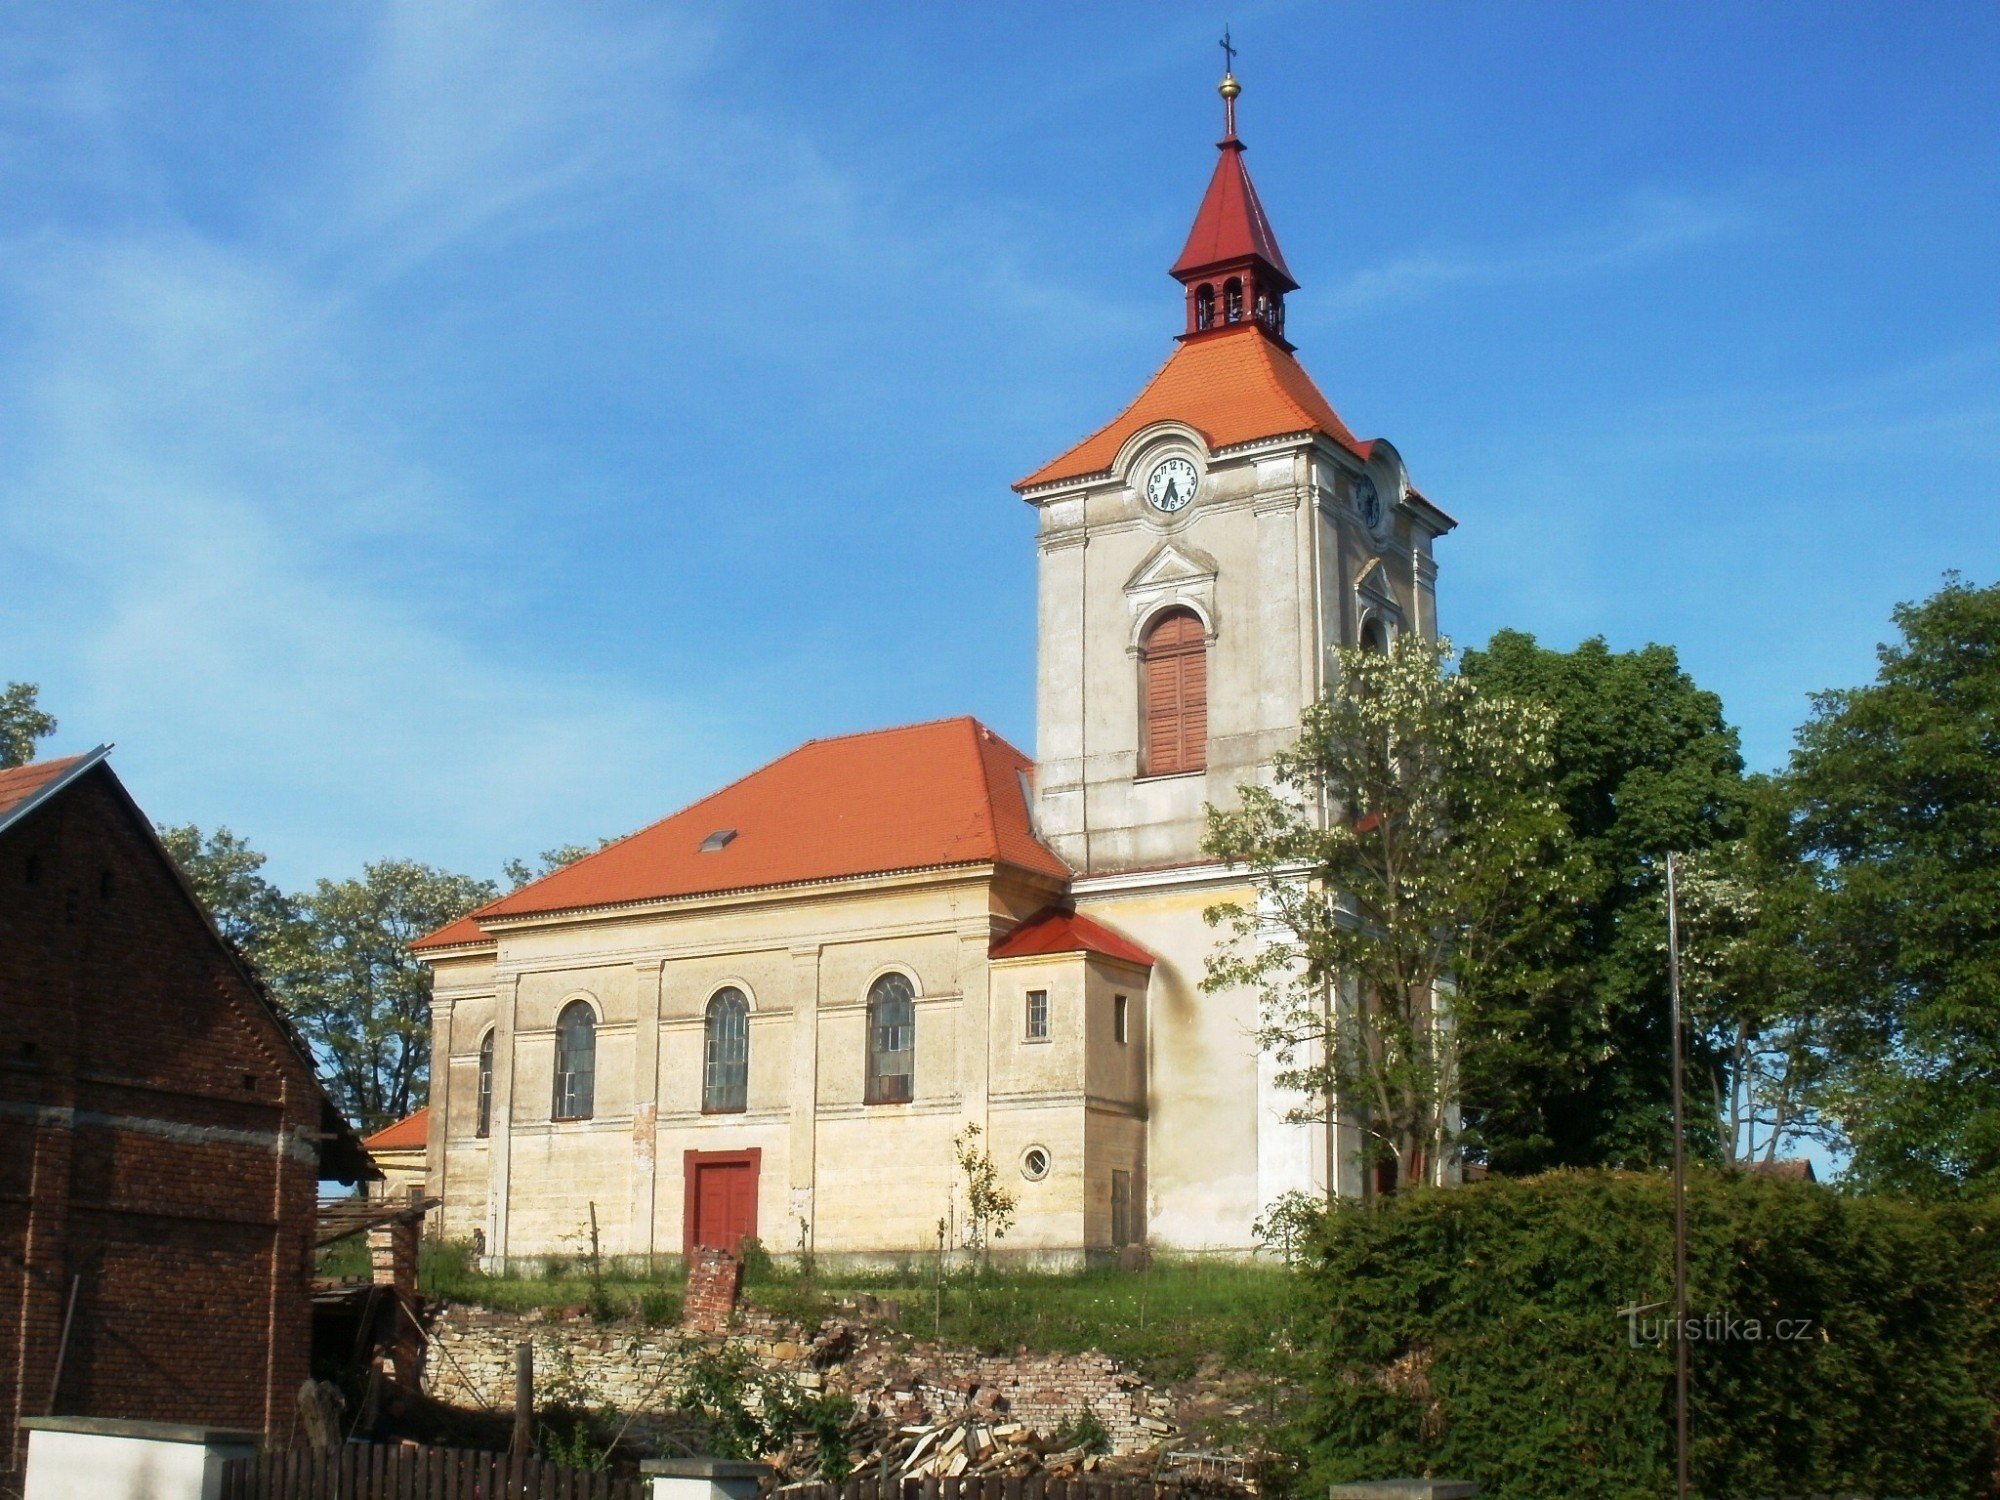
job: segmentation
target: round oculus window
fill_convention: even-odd
[[[1038,1145],[1028,1147],[1023,1153],[1021,1159],[1021,1170],[1023,1177],[1030,1181],[1040,1181],[1047,1177],[1051,1166],[1051,1158],[1048,1148]]]

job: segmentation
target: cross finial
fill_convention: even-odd
[[[1241,89],[1233,74],[1233,60],[1236,52],[1229,29],[1226,25],[1225,32],[1218,44],[1225,53],[1225,75],[1218,90],[1225,102],[1225,141],[1234,141],[1236,137],[1235,103]]]

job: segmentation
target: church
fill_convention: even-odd
[[[996,1252],[1073,1265],[1139,1246],[1174,1252],[1248,1253],[1258,1215],[1285,1191],[1362,1193],[1362,1156],[1345,1125],[1288,1121],[1293,1106],[1255,1040],[1256,994],[1202,992],[1212,903],[1255,898],[1244,874],[1203,855],[1204,807],[1263,777],[1325,686],[1332,648],[1436,631],[1434,542],[1455,523],[1414,488],[1393,445],[1355,437],[1295,357],[1285,318],[1296,283],[1248,174],[1229,74],[1218,160],[1172,274],[1184,292],[1171,356],[1121,414],[1013,486],[1034,514],[1038,570],[1036,741],[1032,758],[971,717],[812,741],[673,815],[500,899],[414,945],[433,973],[428,1175],[448,1236],[477,1241],[490,1264],[577,1251],[594,1225],[606,1255],[668,1256],[754,1237],[773,1253],[895,1260],[937,1247],[941,1221],[963,1230],[966,1192],[954,1142],[972,1125],[1017,1207]]]

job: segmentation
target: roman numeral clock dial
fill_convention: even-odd
[[[1149,503],[1159,512],[1171,514],[1183,509],[1194,497],[1198,482],[1198,474],[1192,462],[1185,457],[1173,456],[1164,459],[1153,467],[1146,481],[1145,492]]]

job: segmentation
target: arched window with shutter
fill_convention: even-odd
[[[1140,653],[1141,687],[1142,775],[1159,776],[1205,769],[1207,732],[1206,693],[1206,634],[1201,618],[1188,608],[1175,608],[1162,612],[1149,624],[1142,639]]]
[[[703,1110],[710,1113],[741,1112],[747,1108],[748,1001],[742,991],[732,986],[718,991],[708,1003],[704,1032],[704,1073]]]
[[[482,1138],[490,1136],[494,1053],[494,1031],[489,1028],[482,1039],[478,1054],[476,1092],[476,1136]]]
[[[902,973],[893,972],[882,975],[870,986],[867,1009],[868,1051],[865,1101],[871,1104],[909,1102],[914,1098],[914,986]]]
[[[590,1005],[581,999],[564,1006],[557,1023],[556,1060],[552,1114],[557,1120],[582,1120],[592,1117],[594,1105],[595,1017]]]

